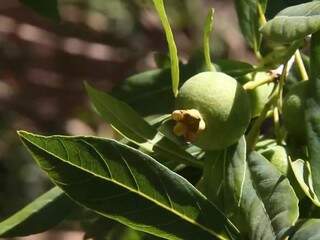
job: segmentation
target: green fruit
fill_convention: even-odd
[[[274,82],[270,82],[272,83],[264,84],[252,90],[248,90],[247,92],[249,96],[251,105],[251,113],[252,117],[256,117],[260,115],[272,92],[274,88]],[[258,72],[253,75],[254,74],[248,74],[244,77],[238,80],[242,84],[244,84],[250,81],[258,81],[269,78],[271,77],[269,73],[265,72]]]
[[[305,107],[305,100],[307,95],[308,87],[308,81],[304,81],[298,83],[293,86],[286,96],[284,100],[283,107],[283,119],[284,125],[288,132],[289,136],[294,138],[297,141],[303,143],[306,141],[306,129],[304,109]]]
[[[188,120],[194,116],[193,121],[188,121],[193,124],[198,122],[201,129],[194,136],[193,143],[197,146],[205,150],[214,150],[223,149],[235,143],[245,132],[249,124],[251,117],[249,97],[246,92],[238,82],[233,78],[221,72],[204,72],[194,76],[185,82],[179,91],[179,94],[176,100],[176,109],[181,110],[192,110],[193,112],[187,115]],[[190,129],[194,130],[194,126],[188,126],[190,131]],[[201,115],[194,114],[194,110]]]

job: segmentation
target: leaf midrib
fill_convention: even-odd
[[[185,215],[181,214],[175,210],[159,202],[152,199],[152,198],[145,194],[135,190],[135,189],[130,188],[123,184],[114,180],[115,179],[109,179],[105,177],[95,174],[95,173],[81,167],[70,162],[66,161],[60,157],[46,150],[24,137],[23,138],[33,145],[37,147],[49,155],[50,155],[58,159],[63,162],[83,171],[92,175],[95,177],[106,180],[106,181],[111,182],[121,187],[146,199],[164,209],[174,214],[187,222],[188,222],[198,227],[212,235],[222,240],[229,240],[225,238],[220,236],[219,234],[204,226]],[[132,150],[136,151],[135,149],[128,146],[127,147],[132,149]],[[28,133],[29,134],[36,137],[38,136]],[[172,172],[172,174],[180,176],[173,172]],[[110,140],[111,141],[117,143],[116,141]],[[48,137],[43,137],[48,139],[50,138]],[[119,143],[117,144],[121,145],[123,144]],[[100,214],[104,215],[106,214],[102,213]],[[76,137],[73,139],[77,139]]]
[[[291,19],[291,18],[298,19],[306,19],[315,18],[319,18],[320,21],[320,14],[316,14],[318,15],[301,16],[296,16],[280,15],[275,17],[274,19],[282,18]]]

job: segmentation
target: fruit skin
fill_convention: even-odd
[[[309,87],[308,81],[304,81],[298,83],[293,86],[286,96],[283,103],[283,119],[284,125],[287,130],[290,137],[294,138],[297,142],[301,143],[305,143],[307,138],[306,134],[305,113],[304,115],[305,101],[308,90],[308,85]]]
[[[206,127],[197,137],[193,143],[197,146],[205,150],[216,150],[223,149],[235,143],[245,132],[249,124],[251,118],[250,103],[248,95],[241,85],[233,78],[221,72],[204,72],[194,76],[185,82],[179,91],[176,101],[176,110],[182,110],[195,109],[199,111],[205,123]]]

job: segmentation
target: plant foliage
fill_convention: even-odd
[[[67,218],[68,214],[85,212],[91,219],[78,214],[75,220],[82,223],[86,239],[121,239],[148,240],[152,239],[191,240],[195,239],[248,240],[312,240],[320,238],[319,228],[320,186],[320,0],[287,7],[269,20],[265,18],[265,11],[280,7],[274,1],[252,0],[236,0],[235,5],[242,33],[256,57],[256,65],[229,59],[216,59],[211,56],[211,35],[214,29],[214,10],[210,9],[203,30],[203,49],[192,56],[187,63],[181,63],[165,8],[165,1],[153,0],[154,6],[159,16],[168,43],[169,57],[158,54],[155,58],[159,68],[134,75],[121,82],[111,93],[106,93],[85,82],[85,87],[95,112],[118,133],[117,139],[101,138],[93,136],[45,136],[18,130],[20,139],[35,161],[53,183],[55,187],[9,218],[0,222],[0,237],[24,236],[48,230]],[[239,94],[239,87],[252,104],[254,113],[241,138],[221,149],[206,150],[194,145],[195,141],[208,125],[226,121],[231,113],[237,112],[239,120],[244,107],[235,102],[227,110],[223,100],[224,94]],[[207,71],[218,71],[229,75],[226,81],[233,81],[235,89],[225,89],[221,94],[221,101],[215,105],[202,101],[200,106],[195,105],[192,109],[177,109],[175,97],[179,97],[179,87],[195,75]],[[58,6],[56,1],[46,1],[38,5],[33,1],[21,1],[44,16],[56,18]],[[307,93],[298,95],[290,92],[292,78],[296,81],[307,81]],[[297,136],[285,125],[289,121],[304,129],[303,136]],[[194,89],[190,91],[185,106],[199,96]],[[283,113],[287,105],[293,109],[292,114],[286,117]],[[202,87],[201,92],[210,96],[210,91]],[[209,139],[205,139],[208,146],[213,142],[211,134]],[[215,129],[223,134],[231,129]],[[213,118],[217,116],[228,116],[223,120]],[[203,74],[210,77],[220,74]],[[232,126],[240,125],[235,121]]]

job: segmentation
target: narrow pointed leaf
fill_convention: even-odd
[[[153,114],[162,114],[167,113],[174,108],[174,103],[171,88],[171,83],[167,80],[170,79],[170,69],[156,69],[134,75],[124,80],[121,84],[117,86],[113,89],[111,94],[118,99],[127,103],[141,115],[145,116]]]
[[[258,9],[260,4],[260,6],[263,14],[266,8],[267,0],[236,0],[235,3],[239,22],[241,30],[245,38],[249,44],[254,50],[256,52],[258,52],[260,45],[261,38],[259,30],[261,22],[260,20],[259,13]]]
[[[300,224],[299,225],[298,229],[293,235],[290,239],[291,240],[315,240],[320,239],[320,219],[309,219],[304,222]]]
[[[303,38],[310,34],[311,34],[320,30],[320,1],[314,1],[289,7],[285,9],[280,12],[271,20],[266,23],[262,28],[262,32],[264,36],[278,42],[289,42]]]
[[[178,95],[179,82],[180,78],[179,67],[179,61],[176,44],[175,43],[173,34],[170,25],[165,9],[163,0],[153,0],[153,2],[160,18],[162,25],[166,35],[169,51],[171,63],[171,71],[172,85],[172,89],[175,97]]]
[[[288,180],[266,159],[261,155],[256,152],[251,152],[246,158],[246,146],[244,138],[227,153],[229,154],[226,172],[226,202],[230,204],[227,208],[228,216],[232,219],[239,228],[240,232],[246,237],[251,240],[259,239],[264,240],[276,239],[277,235],[284,229],[293,226],[298,218],[298,200]]]
[[[104,216],[115,220],[134,229],[152,234],[167,239],[180,240],[207,239],[227,239],[226,230],[233,230],[227,218],[186,180],[143,153],[113,140],[89,137],[67,137],[59,136],[45,137],[24,132],[19,132],[20,137],[39,165],[48,174],[52,181],[64,190],[75,201]]]
[[[207,71],[214,71],[216,70],[211,60],[211,55],[210,38],[213,31],[214,23],[214,8],[210,9],[208,14],[206,20],[204,28],[203,38],[204,52],[204,56],[207,68]]]
[[[150,125],[142,118],[129,106],[123,102],[118,100],[103,92],[97,90],[87,84],[86,85],[87,91],[95,108],[99,115],[121,134],[129,140],[137,144],[142,148],[152,153],[159,153],[169,160],[174,160],[186,164],[190,164],[197,167],[201,167],[202,164],[176,144],[167,138]]]
[[[56,225],[64,219],[73,211],[77,209],[77,205],[68,197],[64,193],[60,188],[55,187],[49,191],[38,198],[24,208],[7,219],[1,222],[0,223],[0,237],[10,237],[25,236],[38,233],[43,232],[50,229]]]

